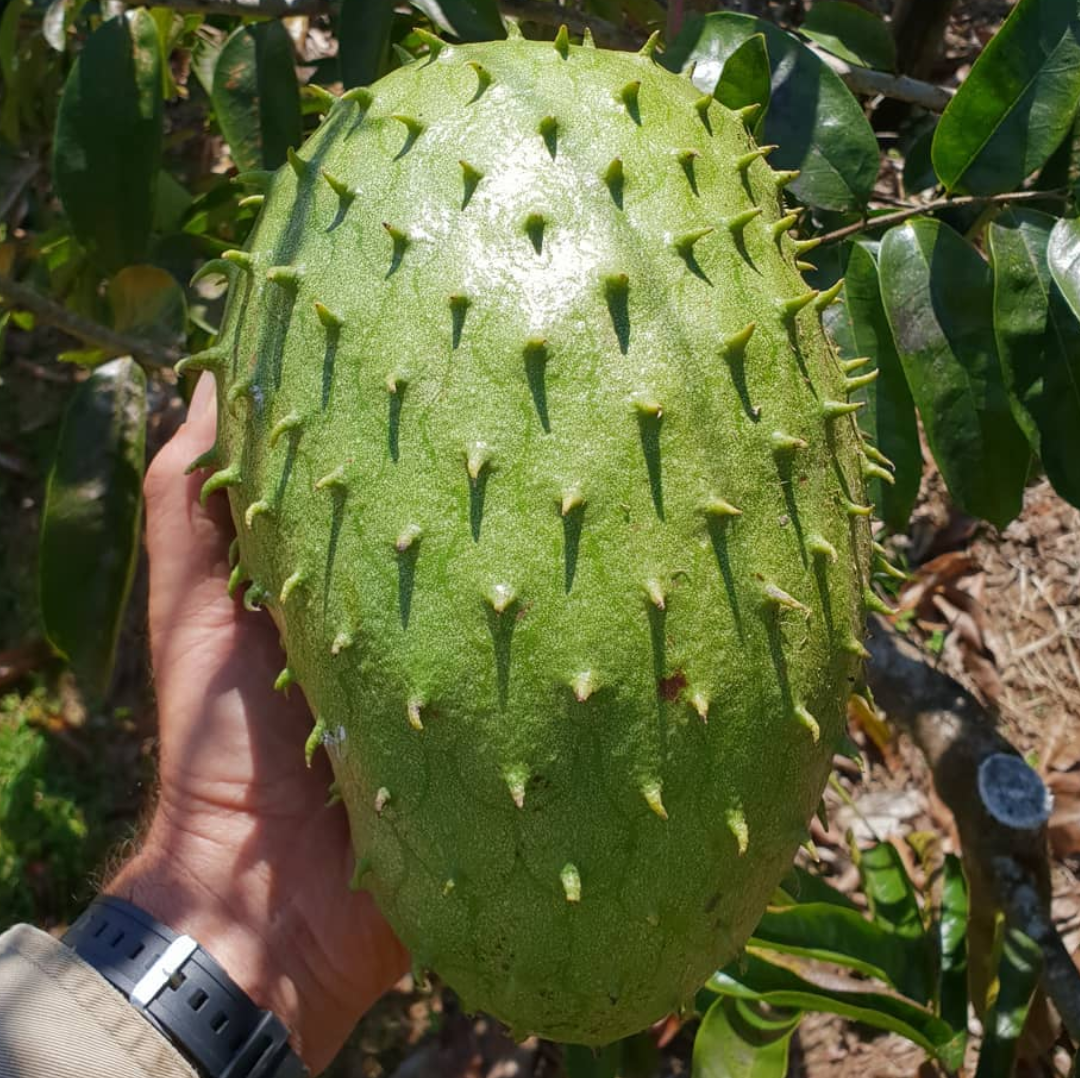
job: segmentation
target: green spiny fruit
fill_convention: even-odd
[[[289,659],[278,685],[299,682],[318,720],[306,750],[329,752],[358,853],[354,886],[370,889],[418,964],[438,971],[472,1008],[484,1008],[524,1033],[598,1045],[641,1028],[679,1005],[745,941],[805,835],[842,736],[846,696],[860,666],[871,540],[863,492],[865,455],[843,371],[823,336],[818,312],[828,300],[805,286],[779,193],[791,175],[772,172],[739,117],[642,55],[570,46],[564,33],[552,45],[521,40],[432,49],[430,56],[338,101],[298,155],[263,185],[265,199],[249,247],[213,264],[232,281],[220,342],[188,365],[212,369],[219,383],[219,434],[206,491],[227,487],[240,540],[236,578],[276,619]]]

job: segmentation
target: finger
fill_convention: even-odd
[[[145,484],[148,552],[150,560],[150,623],[152,636],[159,627],[181,624],[195,612],[208,621],[207,627],[228,625],[234,619],[234,605],[225,593],[224,582],[229,576],[228,551],[233,532],[225,497],[212,497],[205,508],[199,502],[199,493],[207,475],[202,470],[186,476],[187,465],[213,443],[216,415],[214,379],[204,376],[196,387],[187,421],[157,455],[148,470]]]
[[[197,445],[207,445],[214,439],[216,426],[216,382],[209,374],[204,374],[199,380],[191,399],[186,420],[178,432],[178,436]]]

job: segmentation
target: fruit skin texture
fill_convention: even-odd
[[[472,1009],[486,1009],[524,1034],[598,1045],[640,1029],[681,1004],[744,943],[805,835],[843,731],[845,700],[858,672],[871,539],[862,504],[864,454],[841,372],[800,274],[780,199],[782,181],[758,155],[741,119],[644,56],[523,40],[448,47],[339,102],[291,164],[261,183],[266,199],[248,250],[209,268],[231,276],[231,297],[218,345],[189,364],[215,370],[221,407],[208,491],[227,487],[240,541],[235,583],[278,622],[289,663],[280,683],[299,682],[318,720],[308,747],[329,752],[359,855],[354,886],[370,889],[418,964],[440,973]]]

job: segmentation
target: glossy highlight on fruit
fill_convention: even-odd
[[[790,173],[774,173],[737,115],[641,55],[572,45],[563,31],[556,40],[451,46],[431,38],[430,55],[334,102],[318,130],[279,173],[241,177],[264,202],[249,245],[202,268],[230,278],[229,308],[216,345],[184,363],[218,378],[219,428],[204,491],[228,490],[239,541],[232,585],[274,616],[289,658],[278,687],[300,684],[317,719],[306,752],[328,752],[359,857],[353,886],[370,890],[420,966],[436,970],[464,999],[527,1034],[598,1045],[640,1029],[678,1006],[744,943],[806,834],[843,732],[846,699],[859,673],[872,551],[863,477],[870,467],[846,376],[821,331],[820,310],[836,296],[808,290],[795,263],[805,255],[781,200]]]

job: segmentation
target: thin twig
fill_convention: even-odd
[[[932,213],[937,210],[977,205],[990,205],[1017,202],[1053,199],[1062,201],[1067,197],[1065,191],[1055,190],[1051,191],[1024,191],[990,195],[961,196],[934,200],[896,212],[868,218],[825,234],[820,238],[822,244],[831,244],[866,230],[892,226],[919,215]]]
[[[120,333],[76,313],[35,290],[4,275],[0,275],[0,296],[14,305],[31,312],[37,318],[85,342],[102,348],[113,354],[131,356],[141,363],[159,367],[174,365],[184,355],[177,349]]]
[[[803,42],[828,66],[836,73],[852,92],[868,96],[879,95],[921,106],[931,112],[942,113],[951,100],[954,91],[902,75],[895,75],[851,64],[810,42]]]

